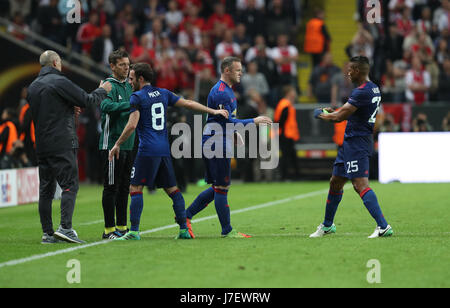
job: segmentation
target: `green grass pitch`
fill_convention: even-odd
[[[174,223],[171,201],[161,189],[154,194],[144,194],[144,210],[141,222],[142,240],[138,242],[100,241],[103,230],[103,216],[101,206],[101,186],[80,186],[73,223],[81,239],[88,241],[87,245],[60,244],[40,245],[41,232],[37,204],[0,209],[0,288],[11,287],[106,287],[219,288],[288,288],[311,287],[450,287],[450,263],[449,184],[395,184],[383,185],[372,181],[371,186],[378,196],[384,215],[395,231],[393,238],[366,239],[374,230],[375,224],[351,185],[347,187],[336,217],[337,234],[317,239],[307,238],[323,219],[328,184],[324,182],[300,182],[292,183],[234,184],[229,193],[232,226],[239,231],[253,235],[252,239],[224,239],[220,237],[220,227],[213,203],[193,219],[193,227],[197,238],[193,240],[175,240],[178,228]],[[68,260],[79,260],[80,283],[68,283],[67,276],[69,271]],[[369,283],[366,276],[374,268],[367,265],[372,258],[379,261],[378,273],[381,283]],[[203,188],[190,186],[184,196],[187,207]],[[59,201],[55,201],[53,215],[55,229],[59,221]]]

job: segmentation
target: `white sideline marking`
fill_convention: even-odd
[[[25,263],[32,261],[67,253],[82,249],[112,242],[111,240],[104,240],[100,241],[87,244],[79,245],[69,248],[32,256],[24,258],[8,261],[0,264],[0,268],[7,266],[12,266]],[[308,198],[326,193],[330,190],[328,188],[322,190],[311,192],[290,197],[261,204],[241,209],[231,211],[230,214],[236,214],[258,209],[264,208],[280,204],[298,200]],[[140,234],[145,234],[152,233],[176,227],[178,227],[178,224],[172,224],[140,232]],[[192,220],[193,223],[199,222],[212,219],[217,217],[217,215],[212,215]],[[92,224],[97,222],[86,223],[88,224]]]

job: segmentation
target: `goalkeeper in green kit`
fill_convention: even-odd
[[[128,121],[130,106],[130,97],[132,93],[132,87],[128,81],[130,62],[128,54],[124,51],[116,50],[109,55],[109,63],[113,74],[106,79],[112,84],[112,90],[101,104],[101,132],[99,144],[104,178],[104,186],[102,198],[102,204],[104,215],[105,228],[102,237],[104,239],[114,239],[123,236],[127,231],[127,210],[131,170],[133,165],[133,149],[135,136],[134,132],[128,140],[121,145],[119,158],[115,158],[111,161],[108,160],[109,151],[114,145],[121,134]]]

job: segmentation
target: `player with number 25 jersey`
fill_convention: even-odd
[[[345,132],[343,145],[339,150],[335,164],[333,174],[351,179],[359,177],[369,177],[369,159],[372,153],[373,147],[373,140],[372,135],[377,113],[380,107],[381,97],[380,91],[377,85],[370,81],[368,81],[353,90],[347,102],[358,109],[347,119],[347,124]]]
[[[369,238],[393,236],[393,230],[386,220],[382,212],[375,193],[369,186],[369,160],[373,150],[373,131],[381,101],[381,95],[378,86],[369,80],[370,65],[369,58],[362,56],[356,56],[351,59],[348,71],[348,77],[356,87],[352,92],[347,102],[339,109],[335,111],[330,108],[319,108],[314,111],[315,118],[331,122],[337,122],[348,121],[345,132],[343,145],[339,149],[334,165],[332,176],[330,182],[330,188],[326,204],[324,221],[310,237],[315,238],[336,232],[336,227],[333,222],[338,206],[342,199],[345,183],[350,179],[354,189],[359,195],[367,209],[378,225],[375,230]]]

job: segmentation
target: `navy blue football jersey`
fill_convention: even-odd
[[[253,119],[240,120],[236,118],[237,110],[237,100],[234,93],[232,88],[223,81],[219,80],[216,84],[211,90],[208,96],[207,105],[209,108],[216,109],[227,109],[230,118],[226,119],[220,115],[208,115],[204,132],[204,135],[211,135],[211,130],[208,124],[211,123],[216,123],[222,125],[222,132],[225,132],[226,127],[226,123],[241,123],[245,125],[249,123],[253,123]]]
[[[140,114],[140,118],[136,129],[139,139],[138,155],[143,156],[170,156],[170,147],[168,139],[168,133],[166,125],[167,119],[167,108],[177,103],[180,98],[168,90],[155,87],[149,85],[144,87],[139,91],[133,93],[130,98],[130,113],[139,110]]]
[[[353,90],[348,100],[349,103],[358,108],[348,119],[348,121],[345,132],[345,137],[361,136],[372,135],[377,113],[380,107],[381,101],[381,96],[380,91],[377,85],[370,81],[367,82]]]

